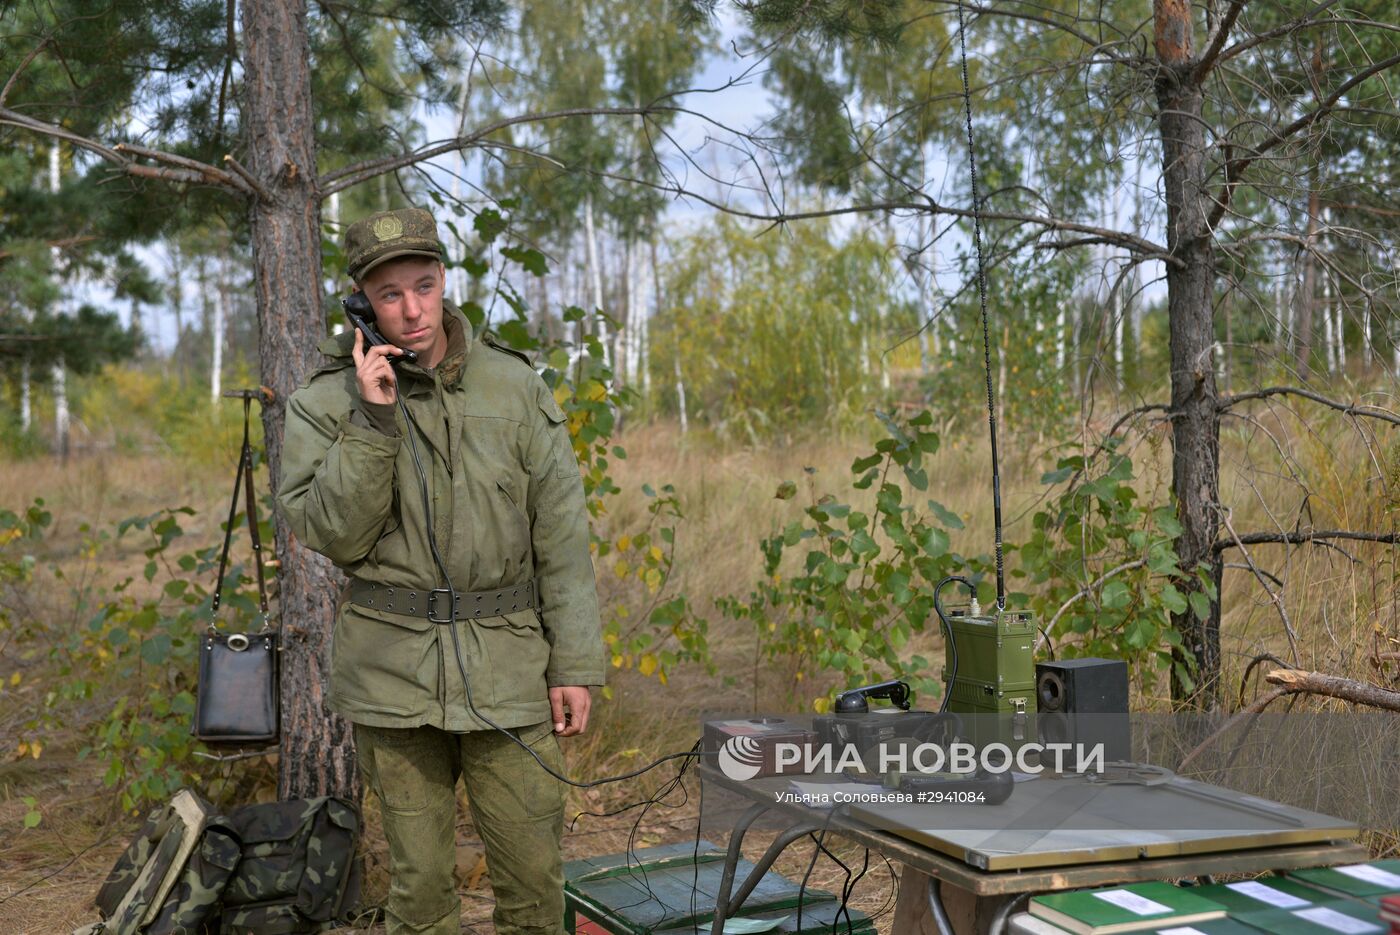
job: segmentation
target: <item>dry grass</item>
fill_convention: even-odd
[[[575,775],[596,776],[631,770],[663,752],[688,749],[705,714],[771,705],[787,675],[757,670],[752,633],[744,626],[725,624],[712,609],[715,596],[746,592],[762,569],[758,541],[800,515],[812,492],[849,496],[849,462],[869,450],[869,440],[814,437],[767,449],[721,448],[659,424],[630,431],[624,441],[630,457],[613,465],[623,491],[605,522],[619,532],[644,524],[646,500],[636,492],[642,482],[675,484],[686,516],[678,533],[675,588],[712,622],[711,639],[720,673],[733,680],[714,679],[695,669],[679,670],[666,689],[629,671],[614,674],[615,699],[597,707],[592,731],[567,749]],[[0,928],[0,934],[64,932],[93,917],[89,900],[136,822],[117,815],[101,789],[95,764],[75,760],[76,737],[54,738],[40,760],[0,762]],[[1262,413],[1258,424],[1226,423],[1223,487],[1238,532],[1294,526],[1301,513],[1316,527],[1395,528],[1394,493],[1376,481],[1387,474],[1383,451],[1372,452],[1346,422]],[[1377,640],[1400,640],[1394,548],[1357,543],[1337,549],[1259,546],[1249,553],[1260,566],[1288,582],[1283,594],[1296,632],[1298,664],[1355,678],[1393,680],[1395,668],[1379,674],[1367,660]],[[201,512],[186,527],[194,543],[212,539],[222,518],[227,471],[192,470],[161,458],[106,455],[59,465],[44,460],[0,465],[1,506],[15,508],[42,494],[55,516],[50,558],[70,561],[81,539],[80,522],[101,526],[123,517],[187,502]],[[992,540],[986,440],[978,433],[948,440],[929,466],[930,495],[966,517],[967,529],[954,535],[953,549],[967,553],[988,552]],[[1246,660],[1265,650],[1287,659],[1293,651],[1272,603],[1248,570],[1226,570],[1224,640],[1228,683],[1233,691]],[[1004,444],[1007,540],[1024,539],[1034,507],[1045,492],[1037,478],[1054,460],[1013,440]],[[565,842],[569,857],[624,850],[638,810],[606,818],[582,817]],[[682,807],[652,809],[638,827],[636,846],[690,840],[696,831],[694,798]],[[572,797],[571,811],[608,811],[651,794],[675,771],[668,765],[639,780]],[[1160,430],[1136,440],[1133,450],[1145,498],[1165,501],[1170,451]],[[469,931],[489,932],[489,875],[463,894]],[[372,803],[368,896],[381,898],[387,885],[382,845]],[[891,880],[878,863],[857,891],[856,906],[874,912],[886,898]],[[45,817],[38,829],[19,832],[23,795],[39,798]],[[778,866],[788,878],[801,879],[811,847],[792,848]],[[824,859],[813,874],[813,884],[838,893],[845,874]],[[1377,853],[1396,848],[1395,831],[1378,830],[1370,838]],[[472,863],[476,837],[468,823],[458,829],[466,863]],[[1297,458],[1291,470],[1282,465],[1264,428]],[[798,482],[798,498],[778,501],[773,492],[784,479]],[[600,567],[600,590],[605,599],[615,586]],[[0,648],[0,677],[17,663]],[[37,696],[9,693],[6,702],[32,704]],[[1141,695],[1138,704],[1157,708],[1162,697]],[[139,552],[114,558],[138,568]],[[1305,479],[1308,492],[1288,475],[1292,469]]]

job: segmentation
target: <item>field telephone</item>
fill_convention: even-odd
[[[350,324],[361,332],[368,346],[379,346],[389,344],[378,332],[373,306],[363,291],[355,291],[341,300],[342,307]],[[390,363],[417,362],[417,353],[408,349],[400,348],[401,355],[389,355]]]

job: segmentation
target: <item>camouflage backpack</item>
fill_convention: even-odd
[[[229,817],[229,824],[241,843],[241,859],[223,891],[219,935],[277,935],[320,931],[321,924],[342,918],[359,903],[360,864],[355,858],[359,832],[358,814],[340,798],[322,797],[249,806],[239,809]]]
[[[359,900],[359,863],[355,858],[359,828],[358,814],[340,799],[326,797],[243,807],[223,817],[192,792],[181,790],[170,804],[152,812],[117,862],[95,900],[104,920],[77,930],[73,935],[277,935],[320,931],[324,923],[346,916]]]
[[[239,860],[239,842],[225,820],[213,812],[209,804],[188,790],[181,790],[169,804],[151,812],[124,852],[120,855],[95,900],[104,920],[78,930],[74,935],[192,935],[202,930],[211,919],[216,921],[221,894]]]

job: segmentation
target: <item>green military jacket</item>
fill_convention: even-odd
[[[546,687],[603,684],[605,669],[582,483],[563,414],[546,383],[518,356],[475,338],[465,316],[444,302],[449,344],[444,360],[431,371],[410,363],[397,367],[399,391],[414,422],[406,426],[401,412],[365,404],[359,397],[352,354],[354,331],[328,338],[319,348],[329,358],[288,401],[278,503],[302,544],[328,557],[351,578],[423,592],[442,585],[426,536],[426,513],[407,433],[413,431],[426,477],[438,547],[458,594],[495,589],[536,579],[539,608],[444,624],[340,601],[332,640],[329,705],[353,722],[384,727],[435,726],[452,732],[488,728],[468,707],[448,626],[456,628],[475,709],[502,727],[528,726],[551,718]]]

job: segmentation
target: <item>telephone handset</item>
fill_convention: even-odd
[[[371,303],[362,291],[357,291],[342,299],[342,306],[348,321],[362,333],[368,347],[389,344],[378,332],[375,326],[375,314]],[[401,348],[401,355],[389,355],[390,364],[417,361],[417,352]]]

